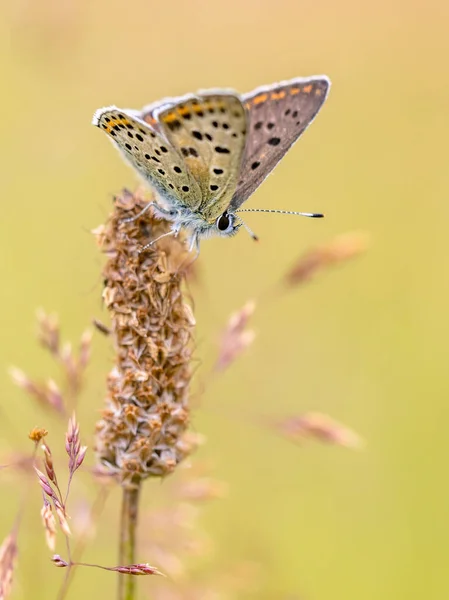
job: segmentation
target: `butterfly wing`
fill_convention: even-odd
[[[212,223],[227,208],[236,189],[246,140],[246,111],[239,96],[232,92],[204,91],[195,96],[190,95],[180,98],[164,101],[159,108],[155,107],[143,115],[144,119],[155,119],[162,133],[181,156],[198,185],[201,192],[201,201],[195,210],[207,221]]]
[[[194,178],[185,164],[183,159],[159,131],[143,120],[133,111],[119,109],[115,107],[100,108],[94,115],[93,124],[106,132],[124,156],[146,181],[150,183],[167,201],[175,205],[180,204],[188,206],[195,206],[201,200],[201,192]]]
[[[229,206],[231,212],[241,206],[263,181],[313,120],[326,99],[331,84],[326,75],[303,79],[296,79],[271,86],[259,88],[242,97],[248,114],[248,137],[237,188]]]

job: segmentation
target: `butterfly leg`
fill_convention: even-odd
[[[147,203],[144,208],[135,215],[132,217],[127,218],[122,220],[121,222],[124,223],[129,223],[133,222],[138,219],[146,213],[149,209],[151,207],[155,205],[154,201]]]
[[[198,241],[195,245],[195,253],[192,259],[189,264],[189,266],[193,264],[197,259],[199,257],[200,247],[199,249],[199,245]]]
[[[190,238],[189,243],[189,252],[192,252],[195,248],[195,252],[196,254],[194,260],[198,257],[200,248],[199,245],[199,236],[194,233],[193,233]]]
[[[171,230],[159,236],[150,242],[144,245],[139,251],[140,254],[155,244],[156,242],[165,237],[172,235],[175,237],[177,237],[181,228],[179,224],[173,224]],[[177,213],[174,211],[165,211],[164,209],[160,209],[165,212],[164,213],[173,215],[174,217]],[[159,210],[160,206],[157,206],[158,211]]]
[[[189,262],[188,259],[182,263],[182,266],[186,265],[186,268],[189,268],[197,259],[199,255],[199,238],[197,235],[193,234],[192,235],[189,240],[189,246],[188,250],[190,254],[194,248],[195,250],[195,255]]]
[[[156,242],[165,237],[173,235],[177,235],[175,234],[177,233],[172,230],[171,230],[159,236],[139,249],[139,254],[143,252],[154,245]]]
[[[152,207],[155,209],[156,216],[163,219],[164,218],[171,220],[176,216],[177,212],[172,210],[167,210],[162,207],[152,200],[151,202],[147,203],[141,211],[132,217],[127,218],[120,221],[123,223],[129,223],[133,222],[137,220],[142,216]]]

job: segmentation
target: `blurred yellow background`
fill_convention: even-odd
[[[10,380],[6,369],[13,363],[37,378],[53,375],[53,366],[34,340],[36,307],[59,313],[65,337],[76,340],[93,317],[108,320],[101,303],[101,258],[90,230],[103,221],[110,210],[112,195],[125,186],[133,188],[138,181],[103,134],[89,124],[95,108],[107,105],[138,108],[156,99],[217,85],[244,91],[282,79],[325,73],[333,80],[330,96],[313,125],[249,202],[247,206],[325,212],[323,221],[253,214],[246,219],[262,240],[256,245],[243,231],[235,239],[203,241],[199,263],[201,285],[192,285],[197,322],[198,389],[206,377],[221,329],[231,312],[276,283],[303,251],[350,230],[367,230],[373,238],[368,254],[260,306],[253,319],[258,336],[251,350],[225,374],[211,381],[193,423],[209,440],[198,456],[214,465],[214,475],[230,483],[230,495],[207,508],[204,524],[217,545],[211,562],[222,566],[245,557],[262,565],[259,598],[439,600],[448,596],[449,502],[447,425],[449,418],[448,338],[448,263],[449,175],[447,156],[449,89],[449,4],[441,0],[318,1],[254,0],[151,2],[21,0],[0,6],[0,70],[2,74],[1,215],[1,450],[4,456],[16,449],[31,452],[27,432],[37,424],[50,430],[49,442],[63,454],[62,429],[53,416],[45,416]],[[326,412],[361,433],[367,445],[361,453],[311,443],[300,449],[259,426],[260,417],[297,414],[310,409]],[[49,563],[39,520],[41,500],[36,483],[29,496],[14,598],[53,598],[63,575]],[[103,401],[105,376],[114,359],[109,341],[96,334],[88,384],[78,413],[84,442],[92,447],[92,432]],[[110,565],[116,562],[114,521],[120,495],[115,493],[88,559]],[[68,597],[113,597],[116,582],[112,573],[80,570]],[[8,533],[26,485],[3,469],[1,539]],[[144,507],[149,508],[161,485],[147,483]],[[83,477],[79,494],[91,495],[88,477]]]

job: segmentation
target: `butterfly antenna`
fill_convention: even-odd
[[[303,216],[313,218],[323,218],[325,214],[319,213],[309,213],[303,212],[291,211],[272,209],[263,209],[250,208],[246,209],[240,209],[234,212],[258,212],[273,213],[290,215]]]
[[[237,216],[239,222],[245,229],[247,231],[254,241],[259,241],[259,238],[241,218]],[[242,212],[240,211],[235,211],[238,212]]]

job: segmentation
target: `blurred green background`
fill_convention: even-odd
[[[229,370],[209,385],[193,424],[209,440],[198,456],[215,465],[214,475],[230,483],[230,495],[207,508],[203,524],[215,540],[215,566],[248,557],[262,565],[260,599],[296,597],[311,599],[445,598],[449,593],[447,558],[449,546],[448,421],[448,262],[449,172],[447,165],[449,86],[449,4],[442,0],[334,1],[255,0],[151,2],[22,0],[0,6],[0,71],[2,75],[2,181],[0,330],[1,450],[4,456],[16,449],[31,452],[27,432],[37,424],[50,430],[49,442],[63,460],[63,430],[53,417],[44,415],[9,379],[6,369],[13,363],[35,377],[54,375],[53,366],[34,340],[36,307],[59,313],[65,337],[76,340],[94,316],[107,321],[101,302],[101,258],[90,230],[103,221],[110,210],[112,196],[124,186],[135,187],[136,179],[103,134],[89,124],[95,108],[111,104],[138,108],[158,98],[212,86],[232,87],[242,92],[281,79],[326,73],[333,83],[329,99],[314,124],[249,202],[249,206],[326,212],[325,221],[309,221],[279,216],[249,215],[247,221],[262,239],[257,245],[243,232],[234,239],[203,241],[199,263],[201,285],[192,286],[197,320],[197,356],[201,359],[196,388],[206,377],[220,332],[230,313],[277,282],[302,251],[350,230],[366,230],[372,235],[372,246],[364,256],[260,307],[253,320],[258,334],[254,347]],[[359,432],[368,444],[358,453],[311,443],[300,449],[257,425],[260,416],[297,414],[310,409],[326,412]],[[29,494],[26,521],[20,537],[21,554],[14,598],[53,598],[63,574],[49,563],[39,520],[41,502],[37,483]],[[79,413],[84,442],[92,446],[92,429],[103,403],[104,379],[114,359],[109,341],[96,334],[93,361]],[[80,570],[69,597],[112,597],[116,582],[111,573]],[[2,470],[1,539],[7,534],[26,486],[8,470]],[[108,564],[116,563],[114,530],[103,521],[87,559]],[[144,505],[149,508],[161,485],[148,483]],[[116,492],[106,510],[111,524],[120,497]],[[88,478],[80,478],[81,494],[91,495]]]

